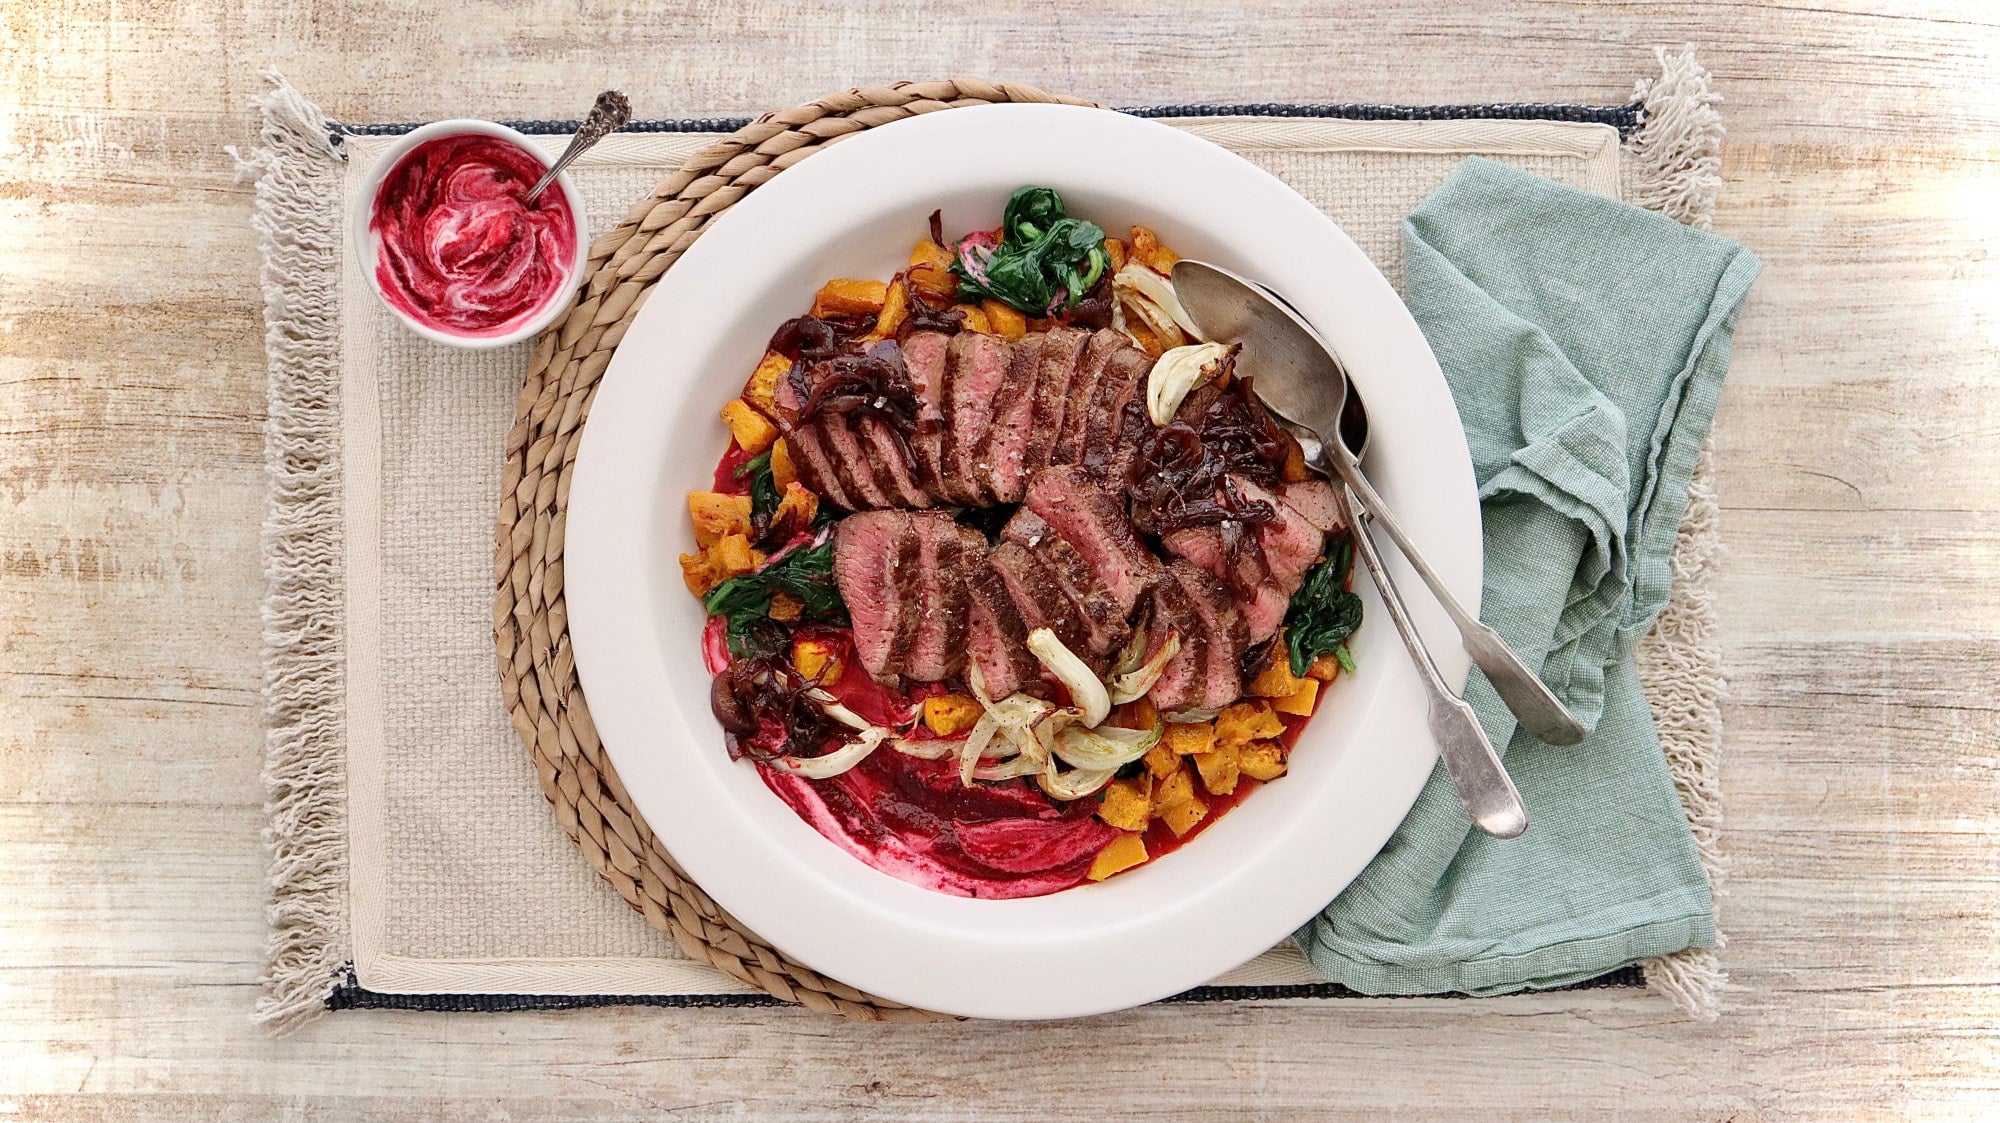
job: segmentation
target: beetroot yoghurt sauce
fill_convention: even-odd
[[[371,212],[370,229],[381,238],[375,275],[387,302],[421,324],[449,334],[476,338],[506,335],[529,321],[562,292],[577,249],[574,212],[559,183],[553,184],[531,205],[522,200],[547,168],[538,158],[505,139],[481,134],[463,134],[430,140],[408,153],[383,180]]]

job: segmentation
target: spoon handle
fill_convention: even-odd
[[[1465,649],[1524,728],[1544,743],[1561,746],[1578,744],[1586,737],[1586,730],[1533,670],[1529,668],[1496,631],[1468,613],[1431,566],[1360,470],[1351,453],[1337,442],[1322,443],[1322,452],[1366,512],[1379,522],[1434,594],[1460,632]]]
[[[1361,519],[1351,517],[1352,496],[1349,492],[1350,526],[1357,554],[1382,596],[1391,618],[1423,680],[1428,698],[1428,724],[1452,785],[1476,827],[1493,836],[1504,839],[1518,837],[1528,826],[1527,812],[1517,790],[1469,705],[1449,690],[1408,615],[1407,610]]]
[[[630,118],[630,102],[621,91],[609,90],[599,94],[592,108],[564,151],[526,195],[524,202],[533,203],[569,165],[606,135],[628,123]]]

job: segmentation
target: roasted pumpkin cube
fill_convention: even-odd
[[[1213,795],[1219,796],[1231,794],[1236,787],[1240,768],[1238,749],[1236,745],[1219,745],[1215,751],[1196,755],[1190,758],[1195,765],[1206,791]]]
[[[1152,747],[1143,759],[1149,772],[1154,778],[1164,778],[1179,769],[1180,758],[1166,742],[1163,740]]]
[[[746,535],[740,534],[730,534],[722,538],[707,550],[712,568],[725,579],[754,571],[761,566],[765,558],[763,553],[752,548]]]
[[[697,544],[705,550],[731,534],[746,535],[750,532],[752,505],[750,497],[703,491],[689,493],[688,503]]]
[[[1152,809],[1152,777],[1143,773],[1130,779],[1114,781],[1104,789],[1103,800],[1097,813],[1099,818],[1109,825],[1128,831],[1143,831],[1150,821]]]
[[[888,284],[883,305],[869,338],[885,339],[894,335],[908,316],[910,300],[908,286],[899,280]]]
[[[1337,678],[1343,669],[1336,655],[1324,654],[1315,658],[1309,667],[1307,674],[1309,678],[1323,682],[1330,682]]]
[[[679,554],[679,561],[687,587],[698,598],[704,598],[722,579],[714,570],[705,551]]]
[[[1179,261],[1178,255],[1161,245],[1156,235],[1150,229],[1140,226],[1134,226],[1131,231],[1132,237],[1130,254],[1155,271],[1163,275],[1171,275],[1173,265]]]
[[[729,428],[738,446],[754,456],[770,448],[777,438],[778,430],[769,419],[743,400],[737,399],[727,403],[720,412],[721,418]]]
[[[1287,768],[1286,753],[1278,744],[1268,741],[1258,741],[1243,746],[1238,752],[1238,765],[1242,774],[1259,781],[1270,781],[1284,775]]]
[[[1125,330],[1135,343],[1151,357],[1157,360],[1170,348],[1143,323],[1133,318],[1127,318]]]
[[[767,541],[784,542],[810,528],[817,514],[819,502],[818,496],[795,481],[786,485],[778,506],[773,510],[767,532]]]
[[[772,444],[772,455],[770,463],[775,487],[783,493],[791,484],[799,482],[799,476],[791,455],[788,443],[781,437]]]
[[[1116,706],[1107,720],[1112,726],[1125,729],[1146,730],[1153,729],[1158,723],[1158,714],[1156,708],[1149,697],[1142,697],[1133,701]]]
[[[984,713],[984,707],[974,698],[961,694],[943,694],[924,699],[921,707],[923,724],[940,737],[950,737],[971,729]]]
[[[1155,787],[1153,800],[1156,814],[1165,808],[1194,798],[1194,791],[1192,774],[1184,763],[1162,779]]]
[[[910,254],[906,279],[917,294],[930,298],[935,303],[949,302],[956,295],[959,280],[949,271],[955,257],[949,249],[927,238],[916,243]]]
[[[1270,663],[1250,684],[1248,693],[1257,696],[1271,698],[1287,697],[1297,692],[1303,680],[1291,673],[1288,655],[1282,644],[1274,645]]]
[[[1123,268],[1128,258],[1128,247],[1124,241],[1114,238],[1106,237],[1105,247],[1109,261],[1109,271],[1114,274]]]
[[[1011,342],[1016,341],[1024,337],[1028,330],[1027,316],[1004,302],[988,298],[981,301],[980,307],[992,332]]]
[[[1198,798],[1192,798],[1186,801],[1163,809],[1160,816],[1177,837],[1184,836],[1198,824],[1208,813],[1208,806]]]
[[[1117,873],[1143,863],[1149,859],[1142,835],[1134,833],[1119,835],[1098,852],[1087,874],[1088,878],[1094,881],[1101,881]]]
[[[883,281],[841,278],[828,281],[816,293],[810,314],[816,317],[878,315],[885,306],[888,286]]]
[[[798,598],[786,592],[776,592],[772,594],[767,615],[772,619],[784,622],[795,622],[802,618],[805,603]]]
[[[983,334],[994,334],[993,328],[983,308],[979,304],[961,303],[953,306],[952,311],[960,313],[963,317],[962,330]]]
[[[1163,743],[1167,744],[1173,752],[1179,755],[1190,755],[1211,750],[1215,741],[1215,726],[1210,722],[1168,723],[1163,736]]]
[[[844,665],[834,644],[826,640],[802,638],[794,641],[792,648],[792,661],[795,669],[806,679],[819,682],[823,687],[838,682],[844,671]]]
[[[1310,716],[1313,712],[1320,684],[1317,680],[1309,678],[1301,680],[1299,689],[1285,697],[1276,699],[1273,703],[1273,708],[1279,713],[1297,716]]]
[[[792,361],[778,352],[767,352],[753,372],[741,396],[748,403],[769,417],[776,418],[775,391],[778,380],[792,367]]]
[[[1259,701],[1239,701],[1226,708],[1217,718],[1215,724],[1215,738],[1219,743],[1238,744],[1253,740],[1277,737],[1285,731],[1283,723],[1272,709],[1269,702]]]

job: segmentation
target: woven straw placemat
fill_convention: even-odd
[[[262,1018],[284,1029],[329,1008],[514,1009],[609,1004],[730,1005],[787,999],[859,1017],[914,1017],[808,973],[733,924],[671,866],[616,786],[574,686],[560,599],[563,480],[598,374],[652,280],[728,202],[840,135],[968,97],[1037,96],[971,82],[854,93],[761,120],[647,122],[598,146],[575,171],[583,199],[606,224],[638,196],[645,200],[594,245],[594,281],[565,325],[539,343],[474,354],[431,346],[395,326],[369,294],[341,240],[343,204],[391,137],[412,126],[335,126],[280,80],[245,172],[256,175],[271,366],[268,451],[273,491],[265,541],[273,940]],[[1713,199],[1714,121],[1699,68],[1682,58],[1642,89],[1650,122],[1635,133],[1638,107],[1490,106],[1165,107],[1141,110],[1246,154],[1329,210],[1392,278],[1401,275],[1395,222],[1470,152],[1699,223]],[[1706,854],[1712,858],[1716,669],[1708,630],[1713,498],[1698,487],[1683,535],[1677,598],[1641,655],[1663,734]],[[1289,943],[1183,999],[1311,999],[1352,994],[1315,978]],[[1647,966],[1653,989],[1699,997],[1709,990],[1697,958]],[[500,541],[501,614],[489,616],[491,497],[505,484],[508,511]],[[523,122],[546,150],[560,149],[565,122]],[[537,781],[523,767],[508,719],[532,750]],[[504,683],[492,677],[493,639],[500,639]],[[1602,981],[1636,986],[1637,968]]]

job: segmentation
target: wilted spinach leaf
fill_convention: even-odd
[[[709,592],[704,602],[708,614],[725,617],[728,641],[734,655],[754,654],[759,647],[755,634],[759,622],[767,619],[773,594],[783,592],[797,598],[803,605],[802,620],[840,625],[848,623],[845,606],[833,577],[831,538],[814,547],[793,550],[757,571],[726,580]]]
[[[961,242],[952,270],[960,279],[960,299],[994,298],[1032,316],[1050,315],[1059,307],[1075,307],[1110,267],[1103,228],[1088,221],[1067,217],[1061,196],[1048,187],[1025,186],[1015,190],[1005,209],[999,243],[974,238]]]
[[[1343,642],[1361,626],[1363,609],[1360,597],[1345,588],[1353,559],[1352,544],[1344,538],[1308,576],[1299,590],[1293,595],[1285,620],[1285,635],[1292,674],[1303,677],[1314,660],[1322,654],[1334,654],[1349,673],[1354,668]]]

